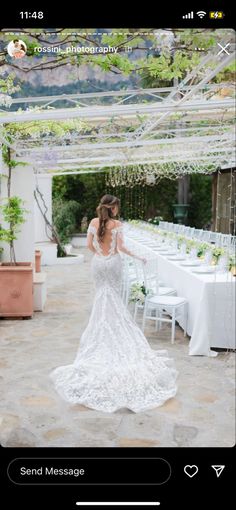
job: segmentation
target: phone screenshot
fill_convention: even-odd
[[[74,12],[70,9],[7,9],[0,28],[0,370],[1,388],[0,423],[1,485],[7,508],[55,508],[66,510],[89,508],[205,508],[224,509],[233,506],[233,473],[235,469],[235,288],[236,266],[235,83],[235,29],[230,8],[205,2],[184,7],[160,6],[156,16],[138,10],[130,17],[123,12]]]

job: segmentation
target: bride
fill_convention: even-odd
[[[172,360],[167,357],[166,351],[157,351],[152,349],[141,330],[135,322],[121,299],[122,265],[121,252],[146,262],[146,260],[129,251],[124,244],[122,223],[115,219],[119,211],[120,199],[108,194],[103,196],[97,208],[97,217],[90,222],[87,233],[87,246],[94,254],[91,265],[91,269],[95,284],[95,293],[93,305],[88,324],[81,337],[77,356],[72,364],[56,368],[51,374],[56,389],[62,398],[72,403],[78,403],[97,410],[107,412],[113,412],[121,408],[127,408],[137,413],[159,406],[177,393],[176,382],[177,373]]]

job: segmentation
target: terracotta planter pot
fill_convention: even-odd
[[[41,272],[41,258],[42,252],[39,250],[35,250],[35,272]]]
[[[2,262],[0,265],[0,317],[33,317],[33,267],[31,262],[27,262],[17,263],[17,265]]]

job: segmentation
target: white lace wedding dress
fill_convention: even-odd
[[[78,403],[93,409],[106,412],[113,412],[121,408],[128,408],[134,412],[140,412],[160,406],[168,399],[174,396],[177,390],[176,383],[177,372],[174,366],[173,360],[169,359],[166,351],[158,351],[151,349],[144,335],[125,306],[121,298],[122,266],[122,260],[117,248],[117,238],[122,235],[122,227],[113,228],[109,252],[107,256],[103,255],[96,233],[96,228],[90,225],[87,232],[93,234],[93,245],[96,251],[93,257],[91,266],[96,290],[92,309],[88,324],[81,337],[78,352],[73,364],[56,368],[51,374],[56,389],[62,398],[72,403]]]

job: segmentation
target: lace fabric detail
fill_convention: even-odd
[[[89,233],[96,234],[96,230],[95,226],[94,226],[90,224],[87,230],[87,235]]]
[[[122,233],[123,229],[123,227],[122,226],[114,227],[111,231],[111,239],[110,246],[108,251],[108,255],[104,255],[101,247],[97,237],[97,228],[93,225],[90,224],[87,231],[87,234],[91,233],[93,236],[93,245],[95,249],[98,254],[107,257],[105,256],[110,256],[115,254],[116,253],[117,241],[117,235]]]
[[[117,242],[117,235],[122,232],[123,228],[124,227],[120,227],[122,226],[114,228],[111,230],[112,240],[111,238],[111,243],[109,251],[109,255],[113,255],[115,253]]]
[[[86,328],[81,336],[79,348],[74,362],[70,365],[58,367],[51,373],[51,377],[59,394],[67,401],[74,404],[82,404],[90,408],[105,412],[112,412],[125,407],[137,413],[160,406],[168,399],[175,396],[177,390],[176,381],[178,373],[175,368],[173,360],[169,359],[167,351],[153,350],[142,332],[125,306],[121,298],[121,287],[123,266],[121,257],[118,252],[113,255],[100,257],[95,254],[92,259],[91,270],[95,285],[95,294],[90,317]],[[113,235],[116,241],[117,233],[122,233],[122,228],[118,227]],[[110,250],[112,254],[116,242],[112,240]],[[90,226],[91,232],[96,234],[96,227]]]
[[[91,233],[93,236],[93,245],[96,251],[99,255],[103,255],[102,250],[97,238],[97,231],[96,227],[90,224],[87,231],[87,234]]]

